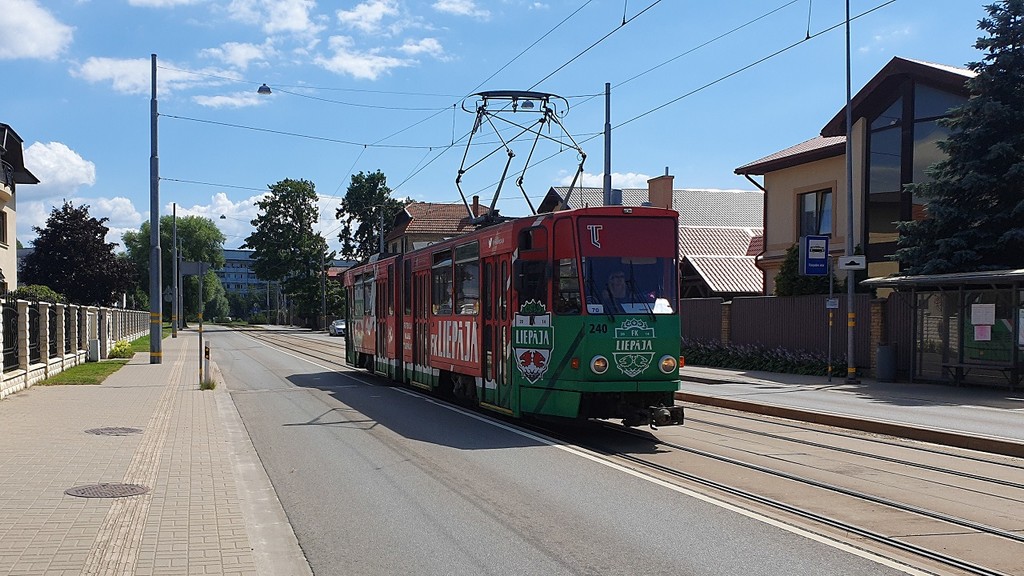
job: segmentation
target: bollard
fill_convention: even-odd
[[[203,371],[206,375],[206,378],[210,378],[210,361],[211,351],[209,342],[206,342],[204,349],[204,358]],[[205,383],[205,379],[203,382]]]

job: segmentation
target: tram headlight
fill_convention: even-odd
[[[662,357],[660,361],[659,366],[662,372],[666,374],[670,374],[677,370],[677,361],[675,357],[670,355],[667,355]]]
[[[609,366],[608,361],[605,357],[599,355],[592,358],[590,365],[592,371],[596,374],[602,374],[607,371]]]

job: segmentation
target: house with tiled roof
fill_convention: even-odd
[[[760,251],[762,227],[680,226],[679,245],[682,256],[680,294],[681,298],[696,298],[719,297],[729,301],[736,296],[761,295],[763,275],[756,265],[756,257]]]
[[[16,245],[16,187],[20,184],[38,184],[39,180],[24,166],[23,139],[8,125],[0,122],[0,295],[17,286],[18,263]]]
[[[806,235],[825,235],[831,237],[830,250],[832,257],[844,256],[850,236],[848,196],[852,196],[853,220],[852,243],[866,254],[868,277],[880,277],[900,272],[899,263],[892,259],[899,238],[896,222],[922,219],[927,212],[923,201],[906,190],[908,184],[928,181],[928,168],[945,157],[936,143],[945,139],[949,129],[938,125],[951,109],[965,102],[970,94],[965,82],[975,74],[970,70],[894,56],[851,100],[852,126],[851,134],[852,194],[847,192],[846,123],[845,106],[823,127],[819,135],[734,169],[737,175],[764,177],[764,250],[758,260],[767,294],[774,293],[775,279],[788,249]]]
[[[455,204],[420,202],[413,202],[404,206],[404,210],[396,216],[391,232],[384,238],[388,253],[400,253],[415,249],[475,230],[477,226],[473,218],[486,215],[490,208],[480,205],[478,197],[474,197],[471,207],[474,217],[470,217],[465,204]]]
[[[763,275],[756,265],[757,253],[750,250],[759,250],[764,208],[764,194],[759,190],[677,189],[673,187],[674,178],[667,174],[649,180],[647,189],[631,188],[613,191],[613,203],[629,206],[651,205],[675,209],[679,214],[680,235],[679,240],[682,278],[680,288],[681,297],[719,297],[729,300],[736,296],[763,295]],[[560,208],[573,208],[604,205],[603,188],[585,188],[552,187],[548,192],[537,211],[547,212]]]

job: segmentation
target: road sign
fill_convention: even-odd
[[[866,270],[866,255],[852,255],[839,258],[838,268],[841,270]]]
[[[834,297],[826,298],[826,309],[839,309],[839,298]]]
[[[183,275],[198,275],[205,274],[210,267],[209,263],[203,262],[185,261],[181,263],[180,272]]]
[[[800,272],[803,275],[816,276],[828,276],[829,243],[829,237],[821,235],[809,235],[802,238],[800,250]]]

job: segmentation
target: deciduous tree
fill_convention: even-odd
[[[326,240],[312,229],[318,219],[317,196],[313,182],[303,180],[285,179],[270,187],[270,194],[255,203],[261,212],[252,222],[256,230],[245,239],[245,246],[254,250],[252,269],[260,279],[280,282],[284,293],[289,295],[303,313],[314,316],[319,315],[322,292],[321,279],[325,264],[334,259],[334,253],[328,253]]]
[[[44,285],[63,295],[72,303],[88,305],[107,306],[118,302],[131,285],[131,266],[127,259],[119,257],[114,251],[116,244],[104,241],[109,230],[105,225],[108,219],[89,217],[88,204],[77,207],[66,200],[62,207],[53,209],[43,228],[33,227],[38,236],[33,243],[34,250],[23,259],[19,279],[21,283]]]
[[[386,183],[386,178],[381,170],[368,174],[361,172],[352,176],[346,195],[336,213],[336,217],[343,222],[339,238],[342,244],[341,257],[348,259],[362,261],[379,252],[381,237],[386,237],[392,228],[395,217],[403,208],[405,202],[391,197],[391,190]]]

